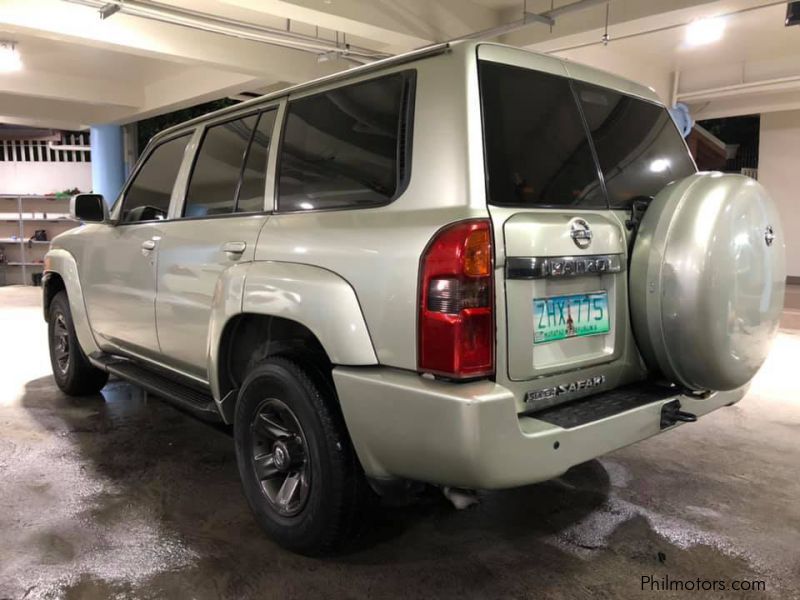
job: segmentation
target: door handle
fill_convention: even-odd
[[[243,253],[246,248],[246,243],[242,241],[230,241],[223,244],[223,251],[230,254],[235,254],[239,255]]]
[[[156,245],[156,241],[152,239],[142,241],[141,248],[146,251],[151,251],[155,249]]]

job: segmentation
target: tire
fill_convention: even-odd
[[[785,242],[776,205],[758,181],[742,175],[714,173],[697,173],[665,187],[650,203],[638,228],[629,265],[629,292],[632,329],[641,354],[651,371],[684,388],[695,391],[725,391],[740,388],[752,379],[766,360],[782,314],[786,272]]]
[[[51,364],[54,378],[58,387],[66,394],[72,396],[82,396],[94,394],[104,387],[108,380],[108,373],[93,366],[86,357],[79,344],[72,319],[68,300],[65,291],[57,293],[51,302],[48,314],[48,334]]]
[[[252,365],[239,393],[234,423],[236,453],[244,494],[259,524],[272,539],[289,550],[307,555],[319,555],[339,550],[358,533],[369,497],[369,491],[360,465],[351,444],[332,388],[316,369],[303,370],[297,363],[282,357],[271,357]]]

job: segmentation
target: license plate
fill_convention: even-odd
[[[608,333],[611,327],[608,306],[608,299],[606,291],[539,298],[533,300],[534,326],[534,343],[542,343],[560,340],[573,337],[583,337]]]

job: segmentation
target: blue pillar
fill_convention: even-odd
[[[125,181],[125,173],[122,126],[117,125],[94,125],[90,129],[91,163],[93,193],[101,193],[109,206],[115,201]]]

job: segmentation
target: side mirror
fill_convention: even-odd
[[[72,196],[70,203],[70,214],[71,218],[85,222],[104,222],[108,220],[108,209],[103,197],[101,194],[83,193]]]

